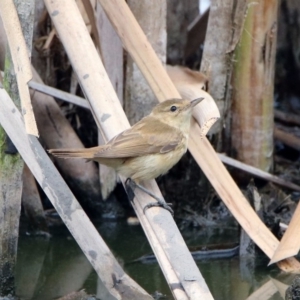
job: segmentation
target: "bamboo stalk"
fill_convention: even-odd
[[[12,140],[17,149],[44,191],[75,239],[94,268],[99,277],[105,284],[110,299],[121,299],[132,300],[133,295],[137,295],[138,299],[148,300],[153,299],[125,273],[95,228],[92,224],[55,167],[35,136],[27,135],[21,115],[4,89],[0,86],[0,123]],[[115,279],[119,281],[115,285]]]
[[[192,154],[224,202],[235,217],[248,234],[261,249],[265,252],[267,256],[271,257],[279,243],[274,236],[258,217],[234,182],[207,139],[203,136],[203,132],[196,121],[193,119],[190,134],[189,150]],[[148,42],[125,2],[116,0],[98,0],[101,4],[116,30],[122,40],[124,46],[133,58],[143,73],[158,99],[162,101],[168,98],[176,98],[181,97],[165,71]],[[298,261],[294,259],[290,259],[281,263],[279,267],[285,271],[300,270],[300,265]]]
[[[61,40],[64,45],[73,67],[79,79],[79,81],[86,95],[90,102],[92,110],[102,133],[106,140],[111,138],[120,132],[129,127],[128,121],[101,62],[76,5],[73,1],[46,0],[45,3]],[[160,246],[171,263],[172,269],[163,271],[172,273],[175,271],[185,292],[190,299],[213,299],[202,277],[169,212],[165,210],[157,208],[153,208],[146,213],[147,218],[157,237],[160,242]],[[136,203],[142,202],[143,206],[147,203],[153,202],[152,198],[137,193],[138,197],[136,196],[133,201]],[[158,190],[155,181],[149,181],[150,189],[156,194]],[[157,258],[162,267],[165,256]],[[154,241],[150,240],[150,244],[154,249],[156,245]],[[172,290],[176,288],[169,283]],[[154,250],[155,254],[160,252]],[[76,47],[72,46],[76,43]]]

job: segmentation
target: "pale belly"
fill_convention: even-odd
[[[128,159],[122,165],[118,167],[117,171],[122,175],[135,181],[139,181],[150,180],[158,177],[159,176],[164,174],[178,162],[182,156],[186,151],[186,147],[180,147],[180,148],[165,154],[154,154]]]

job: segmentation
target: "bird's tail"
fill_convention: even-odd
[[[94,157],[94,153],[88,149],[71,149],[65,148],[67,149],[49,149],[48,152],[53,155],[60,158],[78,158],[91,159]]]

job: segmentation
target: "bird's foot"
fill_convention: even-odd
[[[125,185],[128,185],[131,189],[133,191],[137,188],[138,188],[156,200],[157,200],[157,202],[153,202],[146,205],[143,209],[144,215],[146,210],[152,207],[161,207],[169,211],[172,215],[173,217],[174,213],[174,212],[170,206],[171,205],[172,205],[171,203],[167,203],[162,199],[155,195],[150,191],[144,187],[135,182],[130,178],[127,178],[125,182]]]
[[[133,187],[135,183],[130,177],[125,180],[125,184],[127,187],[127,185],[131,187]]]
[[[163,200],[161,199],[157,199],[156,197],[157,202],[152,202],[147,204],[143,209],[144,215],[146,211],[146,210],[152,207],[161,207],[165,209],[170,212],[172,216],[174,216],[174,212],[170,206],[173,204],[171,203],[167,203]]]

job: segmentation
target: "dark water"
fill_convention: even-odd
[[[96,274],[76,243],[66,229],[62,228],[48,241],[41,237],[21,236],[19,244],[16,285],[17,283],[17,296],[23,299],[34,299],[43,300],[54,299],[84,288],[87,293],[97,295],[98,284]],[[277,267],[267,267],[267,261],[263,255],[254,268],[249,261],[241,260],[237,257],[226,259],[218,259],[197,261],[200,270],[216,300],[242,300],[246,299],[265,300],[270,299],[275,300],[284,298],[284,291],[294,276],[280,273]],[[114,222],[108,221],[97,225],[99,231],[127,273],[151,294],[158,292],[165,295],[165,299],[173,299],[157,262],[148,263],[134,262],[137,258],[151,253],[151,249],[140,226],[130,226],[125,222]],[[223,228],[221,229],[190,229],[183,232],[184,238],[189,246],[196,246],[215,243],[225,243],[238,241],[238,230],[233,228]],[[261,296],[254,295],[250,297],[259,287],[262,292]]]

